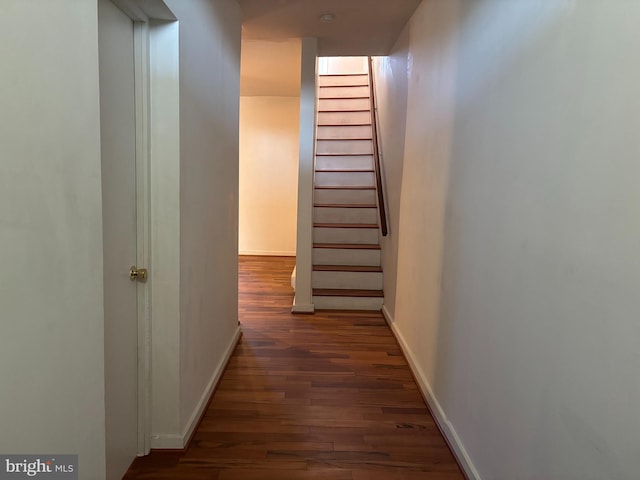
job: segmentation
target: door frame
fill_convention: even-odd
[[[150,254],[151,240],[150,168],[149,129],[150,108],[149,103],[149,87],[148,22],[134,21],[134,61],[136,128],[136,181],[137,203],[137,265],[152,267]],[[137,282],[138,326],[138,455],[148,455],[150,448],[151,424],[150,420],[151,402],[151,321],[150,288]]]
[[[136,265],[152,270],[151,259],[152,227],[151,192],[151,159],[152,154],[150,146],[151,124],[150,91],[151,78],[150,51],[150,20],[176,21],[176,17],[163,0],[110,0],[132,20],[134,32],[134,78],[135,106],[135,156],[137,211],[137,242]],[[137,418],[138,444],[137,453],[139,457],[149,454],[151,447],[151,416],[152,368],[151,355],[152,351],[151,334],[152,319],[151,296],[152,285],[137,282],[138,365],[137,370],[138,387]]]

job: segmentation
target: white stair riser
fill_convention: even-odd
[[[314,182],[316,187],[375,186],[375,175],[373,171],[360,171],[373,169],[373,149],[371,119],[371,103],[369,97],[368,75],[353,76],[319,76],[319,84],[331,86],[319,89],[318,110],[318,126],[316,134],[316,162]],[[383,273],[377,272],[312,271],[312,286],[317,289],[381,290],[383,285]],[[313,265],[380,266],[382,252],[378,249],[352,248],[348,249],[313,248]],[[378,208],[314,207],[314,222],[330,224],[376,224],[378,219]],[[315,243],[379,244],[379,228],[336,228],[314,227],[313,238]],[[313,191],[316,204],[350,204],[371,205],[376,203],[376,190],[327,189],[318,188]],[[335,309],[380,311],[384,298],[369,297],[314,296],[313,301],[316,309]],[[329,172],[325,170],[341,170],[336,172]]]
[[[373,152],[373,145],[371,140],[345,140],[341,141],[337,140],[318,140],[316,147],[316,154],[332,154],[347,155],[351,154],[362,155],[371,155]]]
[[[361,75],[335,76],[319,75],[319,86],[333,86],[338,85],[342,86],[347,85],[368,85],[368,75],[364,74]]]
[[[316,310],[357,310],[378,311],[382,309],[383,303],[383,298],[379,297],[341,297],[319,296],[313,296],[313,303]]]
[[[344,265],[367,266],[380,266],[381,258],[381,251],[376,249],[337,249],[313,248],[313,265]]]
[[[370,109],[370,101],[367,97],[363,99],[318,99],[318,111],[337,111],[341,112],[348,111],[362,111]]]
[[[320,88],[320,98],[352,98],[369,97],[370,93],[370,90],[368,86],[324,86],[324,88]]]
[[[314,207],[314,223],[358,223],[373,224],[377,223],[378,216],[376,208],[344,208],[338,207],[334,208],[322,207]]]
[[[335,243],[358,244],[377,244],[379,238],[378,233],[378,229],[368,228],[336,228],[314,227],[313,238],[314,243]]]
[[[375,186],[375,177],[373,172],[315,172],[315,186]]]
[[[370,124],[371,120],[371,115],[369,111],[362,112],[318,112],[318,125],[353,125]]]
[[[383,287],[383,282],[382,273],[378,272],[340,272],[314,271],[312,274],[312,284],[313,288],[324,289],[352,289],[375,290],[381,290]]]
[[[376,190],[363,190],[321,189],[315,189],[314,196],[315,203],[342,204],[376,204]]]
[[[316,157],[316,162],[315,166],[316,170],[326,170],[337,169],[346,170],[353,169],[351,170],[373,169],[373,157],[366,155],[364,156],[320,156]]]
[[[363,125],[347,126],[341,125],[343,126],[319,126],[317,130],[317,139],[361,139],[363,138],[368,139],[372,138],[372,130],[370,126]]]

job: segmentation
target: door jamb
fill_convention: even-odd
[[[155,19],[175,22],[176,18],[163,0],[110,0],[133,20],[134,36],[134,78],[136,129],[135,135],[136,151],[135,167],[136,171],[137,223],[137,245],[136,264],[151,269],[151,199],[150,98],[150,33],[149,21]],[[138,426],[138,445],[137,452],[138,456],[148,455],[151,448],[151,381],[152,375],[151,354],[152,350],[151,337],[151,326],[152,318],[150,285],[137,283],[138,363],[137,371],[138,385]]]
[[[149,29],[148,22],[134,21],[134,48],[136,131],[136,170],[137,204],[137,264],[151,268],[150,261],[151,230],[150,219],[151,214],[150,195],[150,170],[149,125],[150,110],[149,105]],[[151,319],[150,288],[143,284],[138,284],[137,292],[138,304],[138,455],[147,455],[150,450],[151,426],[150,418],[151,410]]]

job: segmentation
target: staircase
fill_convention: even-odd
[[[313,302],[316,309],[353,310],[380,310],[383,303],[383,278],[379,237],[376,179],[374,167],[374,149],[372,137],[372,114],[368,74],[319,75],[318,120],[317,124],[314,193],[313,267],[312,272]]]

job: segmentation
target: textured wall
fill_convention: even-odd
[[[437,400],[452,439],[457,438],[483,479],[633,479],[639,470],[640,421],[635,408],[640,401],[639,301],[640,277],[640,189],[636,186],[640,175],[638,121],[640,114],[640,64],[635,57],[640,43],[640,3],[629,1],[451,1],[425,0],[410,22],[408,111],[402,189],[395,324],[424,382]]]

